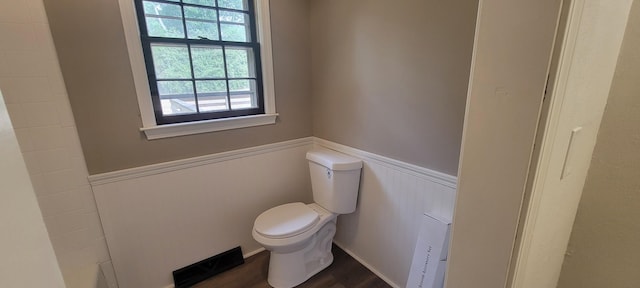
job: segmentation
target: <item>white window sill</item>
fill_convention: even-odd
[[[238,117],[191,122],[172,124],[141,128],[140,130],[144,132],[148,140],[167,138],[188,135],[219,131],[265,125],[274,124],[278,115],[277,112],[273,114],[267,114]]]

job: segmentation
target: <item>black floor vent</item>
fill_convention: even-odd
[[[174,283],[176,288],[183,288],[190,287],[195,284],[221,273],[244,263],[242,252],[240,246],[209,258],[174,271],[173,272]]]

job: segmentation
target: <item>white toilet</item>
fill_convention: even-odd
[[[306,157],[309,163],[314,203],[310,204],[304,204],[299,202],[285,204],[269,209],[258,216],[254,223],[252,234],[255,240],[271,252],[268,276],[268,281],[271,286],[278,288],[284,288],[293,287],[302,283],[331,264],[333,260],[331,249],[332,241],[336,231],[336,219],[338,214],[348,214],[355,211],[362,165],[362,160],[334,151],[323,149],[315,149],[307,153]]]

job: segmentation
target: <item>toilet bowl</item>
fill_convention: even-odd
[[[336,230],[336,214],[327,211],[315,203],[306,205],[298,202],[278,206],[266,211],[257,218],[252,234],[255,240],[271,252],[268,281],[273,287],[293,287],[302,283],[331,264],[333,260],[331,249],[332,240]],[[293,212],[294,216],[277,224],[272,220],[277,219],[292,212],[292,210],[298,210]]]
[[[313,150],[307,153],[311,176],[312,187],[315,203],[307,204],[299,202],[285,204],[269,209],[258,216],[255,221],[252,233],[255,240],[271,252],[269,266],[268,281],[270,285],[276,288],[287,288],[297,286],[327,267],[332,263],[333,259],[331,248],[336,229],[337,216],[355,211],[362,162],[358,159],[334,151],[324,150]]]

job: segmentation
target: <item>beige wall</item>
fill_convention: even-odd
[[[472,46],[477,1],[401,1],[390,10],[384,0],[371,1],[365,5],[357,1],[325,1],[271,0],[277,111],[280,115],[277,124],[266,126],[149,141],[140,133],[141,123],[117,1],[45,0],[46,6],[90,175],[94,174],[220,152],[313,135],[449,174],[456,174]]]
[[[472,73],[467,101],[457,194],[447,275],[447,288],[505,288],[512,250],[538,121],[539,113],[543,98],[561,0],[527,1],[498,0],[492,1],[480,1]]]
[[[589,172],[573,229],[558,288],[640,287],[640,250],[637,246],[640,242],[640,180],[640,165],[640,125],[640,83],[638,79],[640,75],[640,1],[634,0],[608,103],[605,112]]]
[[[297,0],[272,0],[271,8],[275,82],[277,111],[280,115],[276,124],[265,126],[149,141],[140,132],[141,123],[130,64],[117,0],[63,0],[44,0],[46,8],[80,137],[89,172],[94,174],[259,145],[303,137],[311,135],[309,60],[308,2]]]
[[[450,174],[456,175],[473,41],[477,1],[427,1],[415,0],[395,1],[391,7],[388,1],[311,0],[311,32],[313,124],[314,136]]]

